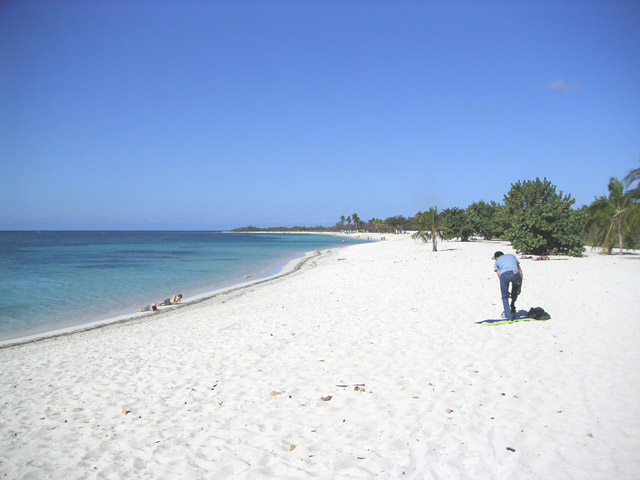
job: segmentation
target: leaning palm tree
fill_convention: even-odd
[[[625,183],[629,184],[634,182],[636,181],[640,181],[640,168],[636,168],[636,169],[631,170],[628,175],[624,178]]]
[[[638,169],[631,170],[627,176],[623,180],[627,187],[631,187],[635,183],[637,182],[636,187],[630,191],[632,195],[635,199],[640,199],[640,168],[636,168]]]
[[[431,207],[427,212],[418,212],[415,217],[418,229],[416,233],[413,234],[413,238],[421,238],[424,242],[431,241],[432,243],[432,251],[437,251],[437,239],[444,240],[444,234],[449,233],[450,229],[445,226],[445,217],[440,213],[438,213],[437,207]]]
[[[588,217],[584,231],[593,235],[597,245],[605,248],[607,254],[611,254],[617,239],[621,255],[623,252],[623,240],[625,235],[640,226],[640,205],[634,197],[633,192],[625,192],[623,184],[617,178],[611,177],[608,187],[609,193],[608,197],[600,196],[588,207]]]

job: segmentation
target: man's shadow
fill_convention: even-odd
[[[527,319],[528,317],[528,311],[524,310],[518,310],[516,313],[515,319],[511,321],[516,322],[520,320]],[[501,319],[491,319],[475,322],[477,324],[488,324],[504,322],[510,322],[510,321],[504,318],[499,318]]]

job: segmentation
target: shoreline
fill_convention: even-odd
[[[157,312],[133,312],[80,323],[67,327],[55,328],[51,330],[0,340],[0,350],[3,349],[81,333],[125,323],[150,320],[179,309],[191,306],[221,295],[232,293],[237,290],[241,290],[286,276],[300,270],[307,261],[316,256],[322,255],[322,252],[341,247],[335,247],[323,250],[308,251],[301,257],[297,256],[284,264],[268,269],[265,273],[257,272],[250,275],[241,280],[230,280],[228,284],[212,289],[205,288],[204,292],[185,297],[179,305],[175,305],[159,307]]]
[[[294,255],[283,263],[276,262],[267,268],[233,279],[198,288],[186,293],[180,305],[176,305],[159,307],[157,312],[144,312],[132,311],[125,307],[116,309],[111,313],[107,313],[91,319],[80,320],[76,322],[72,319],[64,323],[58,323],[49,327],[37,327],[3,334],[4,338],[0,338],[0,349],[22,344],[40,341],[60,336],[106,327],[112,324],[118,324],[142,319],[165,313],[170,310],[197,303],[220,294],[240,288],[288,274],[288,268],[296,270],[296,262],[304,263],[307,256],[318,250],[311,250]],[[228,232],[222,231],[216,233],[227,233],[258,234],[262,233],[283,234],[306,234],[340,236],[350,237],[350,235],[337,232],[259,232]],[[324,250],[344,247],[344,245],[330,247]]]
[[[541,306],[551,315],[551,320],[480,326],[478,321],[499,316],[501,303],[491,257],[497,248],[511,254],[510,245],[500,242],[440,242],[438,252],[408,236],[388,236],[388,241],[322,250],[288,274],[208,298],[186,308],[172,309],[148,322],[142,319],[0,350],[0,431],[0,474],[8,477],[269,479],[274,478],[430,479],[575,478],[594,480],[606,478],[633,479],[640,470],[640,411],[640,372],[628,366],[640,363],[637,286],[640,278],[639,255],[609,256],[588,253],[582,258],[552,256],[549,261],[521,260],[526,277],[518,308]]]
[[[319,256],[328,251],[346,247],[342,245],[320,250],[313,250],[305,252],[302,256],[297,256],[282,264],[274,266],[263,271],[254,272],[239,279],[225,281],[218,286],[204,287],[193,294],[187,294],[179,305],[166,306],[160,307],[157,312],[133,312],[110,315],[64,327],[53,327],[52,329],[34,333],[18,333],[10,338],[0,339],[0,350],[2,349],[98,329],[129,322],[140,321],[153,318],[171,311],[199,303],[218,296],[274,280],[300,270],[305,263],[313,256]],[[286,232],[272,231],[242,232],[222,231],[217,233],[242,234],[303,234],[341,236],[348,238],[356,238],[360,239],[361,235],[367,235],[365,242],[376,242],[389,235],[398,238],[406,238],[411,233],[393,234],[362,232],[347,233],[343,232],[302,232],[290,231]],[[500,240],[491,241],[481,240],[474,240],[469,243],[478,242],[503,244],[510,247],[510,243]],[[588,249],[584,255],[597,254],[596,249]],[[626,252],[625,254],[639,254],[636,252]]]

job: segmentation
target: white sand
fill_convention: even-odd
[[[0,478],[246,478],[583,479],[640,479],[640,255],[601,256],[588,253],[585,258],[552,257],[552,261],[523,260],[525,282],[518,308],[541,306],[553,315],[551,321],[485,326],[474,322],[499,316],[502,307],[491,258],[494,250],[512,251],[505,243],[443,243],[438,253],[406,236],[387,235],[388,241],[336,249],[307,261],[304,267],[288,276],[221,295],[193,305],[134,321],[0,350]]]

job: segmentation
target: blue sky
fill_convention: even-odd
[[[0,229],[223,229],[252,224],[257,226],[330,225],[355,212],[363,219],[413,214],[431,207],[464,207],[477,200],[501,202],[513,182],[545,177],[582,205],[605,193],[609,176],[622,177],[640,164],[640,1],[302,1],[20,1],[0,2]]]

